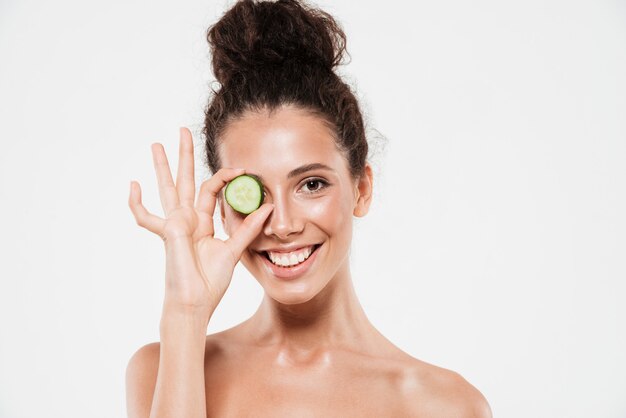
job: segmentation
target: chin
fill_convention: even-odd
[[[317,294],[310,287],[303,283],[293,283],[293,286],[279,286],[278,288],[270,289],[264,288],[266,296],[281,304],[288,305],[296,305],[305,303],[314,298]]]
[[[315,303],[315,298],[319,300],[328,297],[328,287],[330,281],[320,286],[315,285],[320,283],[310,282],[292,283],[287,286],[284,284],[273,287],[268,287],[262,286],[264,289],[266,297],[273,300],[278,303],[291,306],[302,305],[308,303],[312,304]]]

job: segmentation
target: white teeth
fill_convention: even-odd
[[[298,252],[294,252],[286,254],[278,253],[268,252],[269,257],[274,264],[281,266],[292,266],[298,264],[302,262],[308,258],[312,252],[314,246],[312,246]]]

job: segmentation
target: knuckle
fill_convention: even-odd
[[[202,193],[209,192],[211,193],[211,183],[212,183],[211,179],[207,179],[209,180],[202,181],[204,182],[201,184],[200,189]]]
[[[143,227],[144,226],[144,222],[143,217],[142,218],[139,214],[134,211],[133,212],[133,217],[135,221],[136,224]]]
[[[213,177],[207,181],[208,183],[206,187],[206,188],[211,195],[216,196],[223,187],[225,182],[224,180],[214,177]]]
[[[228,180],[228,179],[236,177],[242,170],[233,168],[223,167],[221,168],[220,168],[216,174],[217,177],[224,180]]]
[[[172,219],[167,222],[163,229],[162,233],[162,238],[165,240],[171,241],[177,238],[189,235],[188,228],[185,222],[181,221],[177,219]]]
[[[222,167],[217,171],[216,175],[227,175],[233,170],[230,168],[226,167]]]

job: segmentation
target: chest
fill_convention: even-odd
[[[279,368],[260,369],[243,367],[236,372],[222,370],[221,376],[215,375],[207,379],[206,385],[207,403],[207,416],[212,417],[270,417],[274,418],[289,417],[343,417],[352,416],[367,417],[402,416],[400,409],[402,405],[399,392],[388,375],[365,369],[358,370],[340,367],[308,370],[294,370],[286,371]]]

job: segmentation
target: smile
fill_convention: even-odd
[[[258,253],[263,260],[267,270],[275,276],[282,279],[294,279],[305,274],[314,262],[319,251],[317,251],[323,244],[317,244],[312,246],[302,248],[296,251],[288,253],[267,252],[267,251]]]

